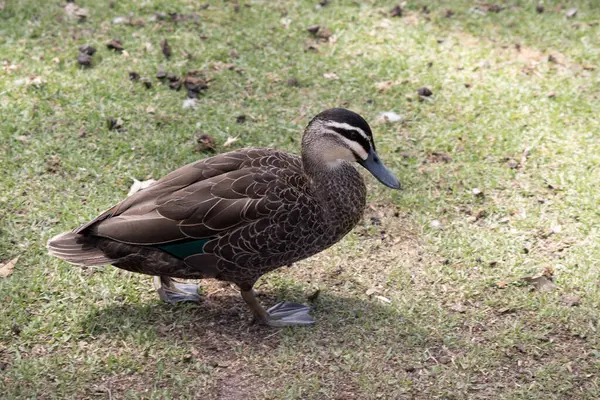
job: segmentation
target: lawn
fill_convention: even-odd
[[[397,3],[390,1],[276,1],[114,0],[101,2],[82,0],[75,6],[56,1],[0,0],[0,266],[0,336],[0,398],[328,399],[600,399],[600,275],[600,10],[594,1],[545,0],[540,10],[536,1],[409,1],[397,17],[390,12]],[[371,123],[380,155],[398,176],[405,190],[391,192],[365,173],[370,193],[365,217],[353,232],[331,250],[263,277],[256,287],[265,306],[284,299],[313,304],[317,323],[313,328],[273,329],[251,325],[250,314],[235,288],[219,282],[203,282],[203,303],[175,306],[160,303],[150,278],[109,267],[81,269],[46,255],[45,244],[49,237],[82,224],[125,197],[134,180],[157,179],[177,167],[214,153],[197,145],[199,134],[214,138],[217,153],[249,146],[270,146],[298,153],[302,129],[315,113],[335,105],[358,111]],[[209,84],[193,101],[155,76],[161,71],[183,77],[193,71]],[[77,64],[81,45],[95,46],[90,67]],[[390,124],[379,117],[384,112],[396,112],[402,119]],[[123,51],[108,50],[106,41],[120,39]],[[167,59],[160,45],[167,38],[172,54]],[[418,89],[427,87],[433,95],[420,97]],[[11,274],[5,264],[17,258]],[[315,35],[306,28],[321,25]]]

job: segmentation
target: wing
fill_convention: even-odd
[[[298,157],[270,149],[245,149],[219,155],[190,164],[170,173],[148,188],[126,199],[87,224],[77,229],[76,233],[89,233],[124,243],[140,245],[155,245],[175,242],[187,239],[198,239],[209,238],[229,230],[253,223],[266,217],[280,206],[283,201],[295,202],[294,188],[303,183],[301,162]]]

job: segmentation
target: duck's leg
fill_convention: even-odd
[[[254,315],[255,321],[261,324],[275,327],[292,326],[300,326],[313,325],[315,321],[308,313],[312,308],[298,303],[282,302],[266,310],[260,304],[252,288],[241,288],[241,295],[252,311]]]
[[[154,276],[154,285],[161,299],[166,302],[172,304],[183,302],[200,302],[201,298],[198,292],[198,285],[194,284],[184,283],[174,281],[172,278],[164,276]]]

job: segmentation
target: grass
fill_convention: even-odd
[[[0,77],[0,262],[20,256],[12,276],[0,279],[0,397],[12,398],[397,399],[599,399],[600,354],[598,350],[600,157],[599,122],[600,12],[592,1],[544,1],[545,13],[537,14],[533,1],[498,2],[506,9],[481,14],[470,1],[409,2],[402,17],[388,17],[393,1],[335,2],[317,10],[313,1],[243,2],[210,1],[207,9],[192,1],[116,1],[111,9],[104,2],[80,1],[90,14],[85,22],[69,19],[57,1],[6,1],[0,13],[0,52],[4,61]],[[265,305],[282,298],[303,301],[318,288],[322,293],[314,302],[317,325],[311,329],[270,330],[250,325],[248,311],[233,288],[212,281],[204,284],[205,303],[176,307],[160,304],[149,278],[112,268],[80,269],[48,256],[43,246],[50,236],[81,224],[124,197],[133,179],[157,178],[179,166],[210,154],[195,152],[195,131],[214,136],[219,152],[246,146],[273,146],[297,153],[301,131],[311,116],[326,108],[341,105],[361,113],[373,125],[380,154],[400,178],[406,189],[392,193],[369,178],[370,204],[363,222],[339,245],[313,258],[264,277],[258,287]],[[198,69],[211,80],[195,109],[183,109],[184,92],[172,91],[154,78],[160,65],[179,75]],[[86,43],[98,47],[91,69],[77,66],[77,47]],[[325,24],[335,35],[325,44],[304,31],[311,24]],[[534,290],[523,278],[545,274],[554,280],[554,290]],[[158,12],[197,13],[197,19],[150,21]],[[382,111],[395,111],[405,118],[400,124],[376,122]],[[127,78],[130,70],[153,80],[151,90]],[[104,42],[119,37],[127,53],[107,51]],[[158,44],[167,37],[174,55],[166,61]],[[131,15],[145,24],[113,23],[114,18]],[[108,130],[106,118],[122,119],[123,130]],[[434,94],[422,100],[415,92],[426,85]],[[579,9],[574,19],[564,17],[568,7]],[[239,139],[230,148],[222,146],[230,136]],[[238,115],[247,115],[246,123],[235,122]]]

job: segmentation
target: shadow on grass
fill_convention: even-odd
[[[252,324],[250,311],[239,295],[229,293],[216,297],[211,297],[199,304],[189,304],[171,305],[154,302],[146,304],[118,305],[95,309],[82,320],[81,325],[84,335],[96,336],[105,335],[114,338],[131,338],[140,335],[150,341],[159,340],[179,346],[194,346],[200,349],[221,351],[242,344],[256,349],[275,346],[284,332],[288,340],[302,341],[308,337],[341,337],[348,336],[350,332],[374,343],[382,339],[369,336],[371,332],[383,329],[390,330],[391,335],[387,339],[413,337],[412,342],[422,344],[427,341],[427,333],[419,325],[407,321],[398,309],[372,300],[349,297],[335,293],[322,294],[316,301],[310,303],[313,307],[312,314],[316,321],[315,326],[277,329]],[[268,291],[258,295],[264,307],[269,307],[282,299],[277,293]],[[300,291],[287,288],[285,299],[302,299],[304,294]]]

